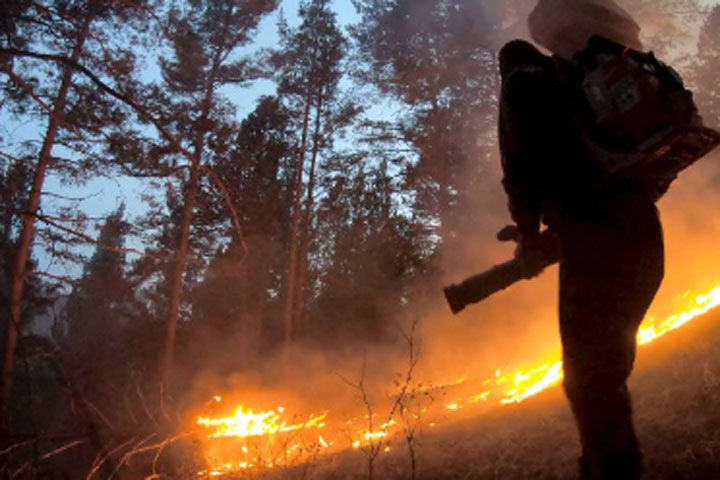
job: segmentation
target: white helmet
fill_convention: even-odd
[[[639,38],[640,28],[630,15],[612,0],[540,0],[529,16],[528,25],[532,39],[555,54],[566,59],[571,59],[577,53],[585,48],[589,39],[596,34],[615,42],[637,50],[642,50],[642,44]]]

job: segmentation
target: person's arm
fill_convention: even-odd
[[[512,187],[508,187],[506,183],[505,188],[508,195],[508,208],[512,219],[518,227],[522,239],[526,239],[538,234],[540,229],[541,215],[540,203],[538,199],[533,196],[532,193],[525,190],[517,190]]]
[[[508,196],[508,207],[513,220],[517,225],[523,237],[527,238],[535,235],[539,232],[543,200],[541,192],[541,165],[543,152],[541,147],[548,138],[543,138],[543,114],[547,114],[547,105],[543,105],[544,76],[541,70],[534,68],[520,68],[512,72],[504,78],[500,103],[499,132],[499,141],[503,172],[502,184]]]

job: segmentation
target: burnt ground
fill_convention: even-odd
[[[635,373],[631,381],[639,436],[645,453],[648,479],[720,479],[720,312],[715,311],[665,338],[641,349]],[[502,408],[476,419],[464,421],[439,431],[425,429],[420,435],[415,446],[417,462],[416,478],[429,480],[458,479],[574,479],[579,447],[571,417],[560,388],[554,388],[520,405]],[[289,471],[274,473],[271,478],[284,478],[336,480],[368,478],[367,461],[361,452],[352,452]],[[374,479],[409,479],[411,475],[408,451],[400,443],[388,454],[381,454],[374,463]]]

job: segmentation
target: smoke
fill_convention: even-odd
[[[720,268],[720,251],[717,247],[717,240],[720,233],[720,219],[717,215],[716,205],[720,199],[720,154],[716,151],[682,173],[679,179],[674,183],[670,192],[659,204],[664,226],[666,245],[666,275],[660,300],[669,295],[683,293],[686,289],[705,288],[718,283]]]
[[[534,364],[559,348],[557,316],[557,267],[552,267],[532,281],[523,281],[453,318],[442,303],[436,311],[424,317],[423,334],[424,356],[422,366],[429,372],[427,376],[448,381],[458,377],[486,377],[497,368]],[[686,293],[701,293],[720,283],[720,251],[717,247],[720,223],[715,207],[720,199],[720,152],[716,151],[682,173],[658,205],[664,227],[666,247],[666,275],[662,286],[648,314],[660,319],[673,313]],[[513,245],[499,244],[494,237],[495,232],[510,222],[505,206],[505,195],[500,186],[501,174],[497,154],[482,166],[484,172],[483,184],[475,193],[476,216],[468,220],[473,223],[468,236],[453,249],[462,260],[448,265],[449,276],[456,281],[512,257]],[[642,0],[635,0],[622,5],[634,14],[644,28],[647,49],[666,50],[666,43],[658,43],[660,30],[677,34],[664,40],[673,45],[673,57],[685,55],[686,61],[678,68],[685,79],[695,79],[694,64],[686,56],[695,50],[700,22],[696,19],[667,13],[677,7],[676,2],[649,3]],[[695,85],[708,85],[713,79],[696,79]],[[508,39],[514,37],[518,29],[507,30]],[[510,12],[523,18],[523,12]]]
[[[452,382],[460,378],[473,379],[490,378],[496,370],[534,365],[560,349],[557,315],[557,267],[552,267],[535,279],[517,284],[456,316],[451,315],[438,288],[432,308],[418,310],[419,327],[412,346],[419,350],[419,363],[413,379],[415,384],[438,385]],[[261,359],[253,373],[216,376],[210,374],[199,376],[195,383],[196,399],[206,399],[219,392],[234,392],[233,401],[259,409],[282,406],[297,411],[319,411],[328,408],[336,412],[356,412],[365,408],[356,388],[362,380],[372,400],[381,403],[391,396],[395,388],[393,383],[407,371],[407,346],[401,340],[391,345],[350,346],[329,351],[306,348],[287,353],[283,357]],[[666,276],[650,312],[658,318],[670,314],[677,304],[678,298],[688,291],[700,293],[720,282],[720,251],[717,247],[720,229],[716,208],[720,203],[720,152],[716,152],[682,173],[659,204],[666,240]],[[454,260],[443,269],[448,279],[459,280],[512,257],[514,245],[498,243],[494,234],[510,221],[506,208],[498,156],[496,151],[490,158],[470,167],[483,169],[481,184],[477,185],[466,216],[468,226],[454,248]],[[501,20],[525,18],[515,5],[512,11],[492,12]],[[655,10],[654,17],[638,17],[640,25],[655,26],[654,18],[667,22],[662,11]],[[649,11],[646,3],[639,0],[623,5],[633,13]],[[508,41],[522,30],[517,23],[504,31]],[[533,2],[523,2],[529,11]],[[684,70],[686,76],[693,72]]]

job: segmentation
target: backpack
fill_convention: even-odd
[[[683,81],[676,71],[656,58],[652,52],[647,53],[628,48],[604,38],[596,36],[589,40],[586,49],[576,54],[574,58],[580,73],[573,80],[564,82],[575,100],[573,107],[575,119],[591,157],[599,164],[604,180],[611,182],[620,179],[627,179],[642,183],[656,200],[660,198],[680,172],[704,156],[720,144],[720,133],[704,126],[693,99],[692,93],[684,87]]]

